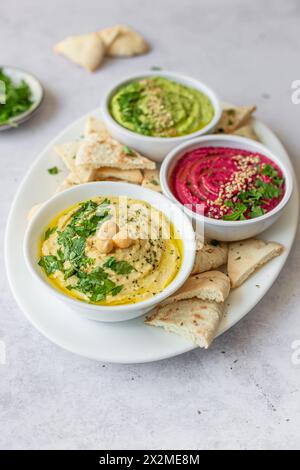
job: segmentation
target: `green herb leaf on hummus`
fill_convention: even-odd
[[[59,172],[59,170],[57,166],[55,166],[53,167],[48,169],[48,173],[51,175],[57,175]]]
[[[126,261],[116,261],[116,257],[112,256],[104,263],[103,267],[108,268],[112,270],[118,274],[122,275],[131,273],[134,269],[135,268]]]
[[[57,270],[61,270],[62,268],[62,263],[56,256],[50,255],[45,256],[41,257],[38,263],[45,271],[48,276],[52,274]]]
[[[57,229],[57,227],[51,227],[53,228],[48,228],[46,231],[44,236],[44,240],[47,240]]]

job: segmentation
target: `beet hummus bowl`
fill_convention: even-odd
[[[181,145],[168,154],[161,167],[160,179],[164,194],[185,208],[186,213],[197,223],[198,229],[203,229],[206,237],[223,241],[234,241],[249,238],[257,235],[271,226],[279,217],[285,208],[292,194],[293,184],[292,176],[288,168],[282,164],[278,157],[264,146],[246,138],[234,136],[215,136],[211,135],[197,138]]]

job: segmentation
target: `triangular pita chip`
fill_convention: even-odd
[[[201,249],[196,251],[196,255],[195,262],[192,274],[196,274],[208,271],[214,269],[216,269],[223,265],[227,262],[228,254],[228,244],[221,242],[214,241],[216,242],[206,242]]]
[[[191,299],[193,300],[184,300],[157,308],[149,318],[145,320],[146,324],[154,326],[163,327],[166,331],[174,333],[179,335],[185,339],[192,342],[200,347],[208,348],[212,342],[217,332],[224,313],[224,304],[220,303]]]
[[[77,184],[89,182],[95,180],[95,169],[89,166],[83,165],[79,165],[81,166],[76,165],[76,154],[80,144],[80,141],[74,141],[72,142],[67,142],[63,144],[57,145],[54,149],[58,156],[60,156],[68,170],[73,174],[74,178],[77,182]]]
[[[170,303],[193,298],[218,302],[224,302],[228,296],[230,291],[230,281],[228,276],[219,271],[211,271],[191,276],[179,290],[173,295],[164,301],[162,305],[166,305]]]
[[[282,253],[284,247],[280,244],[275,242],[267,242],[255,239],[251,239],[232,243],[229,245],[228,266],[228,274],[231,282],[231,286],[234,288],[238,287],[245,282],[252,273],[261,266]]]
[[[98,68],[103,60],[106,51],[106,47],[99,34],[95,33],[90,33],[88,34],[68,37],[54,46],[54,51],[63,55],[75,63],[83,67],[92,72]]]
[[[142,173],[144,173],[142,184],[142,186],[148,189],[158,192],[162,192],[162,189],[160,183],[159,171],[157,170],[146,170]]]
[[[254,130],[253,125],[250,119],[250,121],[246,123],[247,124],[243,126],[236,130],[233,134],[236,135],[251,139],[257,141],[259,141],[259,139],[257,135]]]
[[[233,107],[228,107],[223,110],[221,117],[216,129],[216,133],[221,133],[230,134],[237,130],[238,128],[242,127],[256,109],[256,106],[249,106],[237,107],[231,106]]]
[[[110,28],[107,28],[99,32],[99,34],[105,44],[107,49],[106,54],[110,56],[131,56],[145,53],[149,51],[149,46],[145,40],[142,35],[125,25],[116,25]]]
[[[105,139],[95,134],[91,134],[82,141],[78,149],[76,157],[76,165],[87,165],[96,168],[108,167],[117,168],[125,170],[138,169],[155,169],[155,163],[142,156],[137,152],[123,145],[111,138],[107,138]]]
[[[107,129],[104,124],[103,121],[92,116],[90,116],[87,120],[85,125],[84,132],[84,136],[86,137],[89,135],[94,133],[99,135],[103,137],[105,137],[109,136]]]
[[[107,180],[113,178],[117,180],[121,180],[129,182],[135,184],[140,185],[143,179],[142,171],[138,170],[121,170],[117,168],[112,168],[105,167],[95,170],[95,180]]]

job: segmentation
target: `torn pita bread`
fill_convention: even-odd
[[[68,142],[55,146],[54,149],[57,154],[62,160],[65,165],[69,171],[73,174],[74,180],[76,180],[76,184],[90,182],[95,180],[95,169],[91,167],[84,165],[76,166],[76,154],[80,144],[80,141],[74,141],[72,142]]]
[[[91,72],[95,71],[101,64],[105,55],[106,49],[105,45],[100,35],[96,33],[87,33],[89,34],[68,37],[54,46],[54,51],[57,53],[63,55],[75,63],[85,68]]]
[[[173,295],[164,301],[161,305],[166,305],[175,302],[195,298],[202,300],[214,301],[218,303],[224,302],[228,296],[230,291],[230,281],[228,276],[219,271],[210,271],[204,273],[198,274],[190,277],[182,287]]]
[[[216,133],[221,133],[230,134],[232,133],[244,125],[249,118],[256,109],[256,106],[250,106],[236,107],[232,106],[224,109],[223,110],[221,117],[216,129]]]
[[[147,53],[149,50],[149,46],[145,40],[142,35],[125,25],[117,25],[103,30],[98,33],[101,38],[106,46],[106,54],[110,56],[126,57],[131,56]]]
[[[105,137],[109,136],[107,129],[104,124],[103,121],[92,116],[90,116],[87,120],[85,125],[84,132],[84,137],[86,137],[89,135],[94,133],[99,135],[103,137]]]
[[[216,269],[223,265],[227,263],[228,255],[228,246],[226,243],[218,242],[205,242],[202,249],[196,251],[196,255],[195,262],[192,274],[196,274]]]
[[[130,149],[130,154],[128,154],[128,148],[111,138],[104,139],[94,133],[88,136],[81,142],[76,155],[76,165],[87,165],[93,168],[98,168],[107,167],[118,168],[123,170],[144,169],[155,169],[155,163],[142,156],[137,152]]]
[[[283,246],[281,244],[274,242],[267,242],[255,239],[250,239],[248,240],[232,243],[229,245],[228,266],[228,274],[231,282],[231,286],[234,288],[238,287],[245,282],[254,271],[275,257],[281,254],[283,250]]]
[[[33,217],[38,211],[41,207],[42,207],[43,203],[39,203],[39,204],[34,205],[29,211],[27,215],[27,221],[31,221],[31,220]]]
[[[117,168],[107,168],[103,167],[94,171],[96,180],[107,180],[112,178],[116,180],[129,182],[135,184],[140,185],[143,180],[143,176],[141,170],[121,170]]]
[[[235,131],[234,132],[233,134],[236,135],[251,139],[252,140],[259,141],[259,139],[257,135],[254,130],[253,126],[251,122],[248,122],[247,124],[241,127]]]
[[[154,326],[163,327],[166,331],[174,333],[195,344],[200,347],[208,348],[211,344],[217,332],[224,313],[224,304],[220,303],[191,299],[193,300],[184,300],[157,308],[151,316],[145,320],[146,324]]]
[[[162,189],[160,183],[159,171],[157,170],[146,170],[142,173],[144,173],[143,181],[142,182],[142,186],[148,189],[158,192],[162,192]]]

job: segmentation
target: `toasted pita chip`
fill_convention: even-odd
[[[85,68],[91,72],[95,71],[101,64],[105,55],[106,47],[99,34],[95,33],[90,33],[88,34],[68,37],[54,46],[54,51],[57,53],[63,55],[75,63]]]
[[[104,124],[103,121],[92,116],[90,116],[87,120],[85,125],[84,132],[84,136],[86,137],[89,135],[94,133],[99,135],[105,137],[109,136],[107,129]]]
[[[219,271],[211,271],[199,274],[190,277],[180,289],[173,295],[164,301],[161,305],[166,305],[170,303],[193,298],[197,298],[201,300],[215,301],[216,303],[224,302],[228,296],[230,291],[230,281],[228,276]]]
[[[39,203],[39,204],[34,205],[29,211],[27,215],[27,221],[31,221],[31,220],[33,217],[41,207],[42,207],[43,203]]]
[[[106,168],[104,167],[99,169],[95,170],[95,176],[96,180],[107,180],[112,178],[116,180],[122,181],[126,181],[138,185],[142,183],[143,177],[141,170],[122,170],[115,168]]]
[[[283,250],[283,246],[281,244],[274,242],[267,242],[255,239],[251,239],[232,243],[229,245],[228,266],[228,274],[231,282],[231,286],[234,288],[238,287],[245,282],[252,273],[260,267],[275,257],[281,254]]]
[[[107,167],[118,168],[123,170],[144,169],[155,169],[155,163],[142,156],[137,152],[123,145],[111,138],[104,139],[95,134],[91,134],[82,141],[78,149],[76,157],[76,165],[87,165],[93,168],[98,168]]]
[[[191,299],[193,300],[184,300],[157,308],[149,318],[145,320],[146,324],[154,326],[163,327],[166,331],[174,333],[195,344],[200,347],[208,348],[211,344],[216,334],[224,313],[224,304],[220,303]]]
[[[107,49],[106,54],[110,56],[116,56],[123,57],[137,55],[147,53],[149,50],[149,46],[143,37],[138,33],[132,29],[127,26],[123,25],[116,25],[110,28],[107,28],[99,32],[99,35],[105,44]]]
[[[259,139],[254,130],[253,126],[251,122],[248,122],[247,124],[241,127],[235,131],[234,132],[233,134],[236,135],[251,139],[257,141],[259,141]]]
[[[228,256],[228,246],[226,243],[218,242],[206,242],[201,249],[196,251],[196,257],[194,266],[192,274],[196,274],[216,269],[223,265],[227,262]]]
[[[80,141],[72,141],[74,142],[69,142],[55,146],[54,149],[57,154],[63,161],[68,170],[72,173],[77,183],[76,184],[84,183],[92,181],[95,181],[95,169],[89,166],[85,165],[76,166],[76,154],[80,144]]]
[[[242,107],[235,107],[234,106],[223,109],[222,115],[216,129],[216,133],[221,133],[230,134],[237,130],[238,128],[242,127],[256,109],[256,106]]]
[[[146,170],[142,173],[144,173],[143,181],[142,182],[142,186],[148,189],[158,192],[162,192],[162,189],[160,183],[159,171],[157,170]]]

